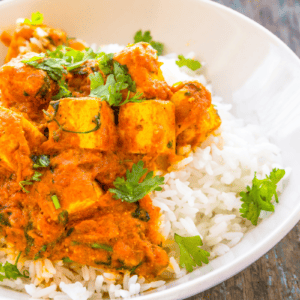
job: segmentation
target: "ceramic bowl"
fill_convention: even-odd
[[[79,37],[90,43],[107,44],[112,43],[127,44],[133,41],[133,35],[139,29],[150,30],[155,39],[164,42],[167,51],[185,54],[193,50],[199,59],[207,63],[207,76],[213,85],[215,94],[223,97],[227,102],[232,104],[234,114],[248,123],[260,124],[262,129],[269,138],[283,150],[283,165],[292,167],[292,172],[275,212],[252,231],[228,254],[214,260],[208,265],[198,269],[158,290],[140,296],[134,299],[145,300],[165,299],[163,300],[183,299],[216,285],[239,272],[259,258],[283,238],[300,219],[300,154],[300,61],[286,45],[264,28],[246,17],[230,9],[210,1],[200,0],[88,0],[84,1],[80,0],[14,0],[0,2],[0,29],[12,27],[18,17],[30,17],[32,12],[39,11],[44,14],[46,24],[64,29],[69,35]],[[27,299],[28,296],[2,288],[0,292],[0,299]],[[0,45],[0,60],[3,61],[6,51],[5,47]]]

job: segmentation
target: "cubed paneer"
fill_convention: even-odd
[[[172,95],[171,89],[165,81],[160,67],[162,63],[158,61],[157,52],[147,43],[142,42],[129,46],[125,48],[120,52],[115,54],[114,59],[121,64],[127,66],[129,73],[136,84],[137,92],[142,92],[144,98],[150,99],[154,99],[169,100]]]
[[[221,122],[219,117],[211,104],[211,94],[202,84],[197,81],[192,81],[188,82],[183,82],[176,84],[172,87],[173,95],[171,99],[175,106],[176,124],[176,128],[177,146],[181,147],[186,145],[197,146],[206,139],[209,134],[220,126]]]
[[[67,173],[63,170],[60,174],[56,176],[57,173],[51,174],[51,172],[44,173],[41,182],[34,183],[34,187],[28,195],[36,200],[44,214],[53,220],[56,221],[63,217],[64,211],[67,211],[69,220],[76,220],[92,215],[96,212],[98,207],[101,206],[101,200],[104,193],[100,186],[95,181],[87,180],[86,176],[83,171],[77,168],[72,170],[72,177],[70,177],[66,180]],[[45,184],[49,178],[53,179],[52,184]],[[56,207],[57,203],[59,203],[59,207]]]
[[[22,116],[10,110],[0,106],[0,166],[10,172],[17,174],[19,179],[30,175],[32,171],[32,162],[30,158],[31,151],[33,151],[46,139],[42,133],[32,124]]]
[[[48,105],[51,100],[52,96],[58,92],[58,86],[48,75],[46,71],[34,68],[23,63],[21,61],[37,55],[34,53],[28,53],[28,54],[11,60],[11,61],[0,68],[0,88],[2,92],[2,96],[1,99],[2,105],[8,108],[12,108],[20,112],[29,119],[38,122],[43,119],[42,109],[47,109]]]
[[[183,146],[190,145],[193,147],[199,145],[206,140],[207,137],[211,134],[217,129],[218,129],[221,124],[221,120],[216,110],[212,104],[207,110],[201,117],[199,122],[188,128],[181,133],[177,137],[177,147],[180,148]]]
[[[173,103],[169,101],[155,100],[150,100],[139,103],[128,103],[122,106],[121,106],[119,114],[119,123],[118,127],[122,149],[126,153],[147,153],[170,154],[175,152],[176,145],[175,132],[175,108]]]
[[[49,140],[46,144],[45,147],[49,149],[62,149],[71,148],[94,149],[102,151],[114,150],[116,148],[117,140],[117,131],[114,119],[114,115],[113,111],[107,103],[99,98],[65,98],[51,104],[47,113],[48,116]]]

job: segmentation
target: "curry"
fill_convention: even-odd
[[[195,147],[199,145],[220,126],[221,122],[216,110],[211,103],[211,93],[197,81],[182,82],[170,87],[164,79],[156,52],[149,44],[142,42],[128,46],[116,54],[95,53],[81,42],[67,39],[63,31],[46,26],[21,23],[11,37],[6,31],[0,38],[9,48],[5,63],[0,69],[1,105],[0,110],[0,228],[2,236],[30,259],[48,258],[52,260],[62,260],[66,263],[74,262],[119,272],[129,271],[149,278],[158,276],[169,264],[167,252],[163,247],[164,239],[160,232],[161,218],[160,209],[154,206],[149,195],[143,195],[131,202],[115,193],[115,189],[131,177],[137,169],[142,170],[138,181],[154,182],[153,171],[168,172]],[[41,40],[41,44],[33,48],[29,43],[34,38]],[[39,32],[38,27],[45,33],[43,37],[35,35]],[[148,193],[157,187],[146,187]]]

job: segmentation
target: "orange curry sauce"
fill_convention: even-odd
[[[202,84],[195,82],[184,82],[171,87],[164,80],[156,52],[148,43],[141,43],[129,46],[115,54],[113,60],[127,66],[128,73],[136,84],[136,92],[143,93],[144,102],[128,103],[119,107],[112,107],[100,98],[90,97],[90,75],[98,71],[106,82],[107,76],[100,69],[97,60],[88,60],[76,69],[64,74],[64,78],[72,94],[72,98],[64,98],[50,104],[51,98],[59,92],[58,83],[49,77],[46,71],[24,64],[22,60],[37,55],[28,51],[43,52],[56,49],[58,45],[67,43],[66,34],[61,30],[49,28],[45,25],[39,26],[49,35],[41,48],[28,46],[37,26],[20,24],[12,36],[5,32],[1,38],[9,48],[6,63],[0,69],[1,105],[0,110],[0,231],[3,236],[27,257],[31,259],[48,258],[52,260],[63,259],[119,272],[129,271],[147,277],[157,277],[169,264],[168,256],[163,247],[164,240],[160,232],[160,208],[154,207],[148,195],[134,203],[115,199],[109,191],[117,177],[126,177],[126,170],[131,170],[133,164],[141,160],[148,169],[167,172],[173,164],[184,157],[178,155],[184,147],[190,149],[204,141],[208,135],[220,126],[220,120],[211,103],[211,95]],[[40,154],[50,157],[50,165],[43,168],[33,168]],[[69,46],[82,50],[84,46],[74,40]],[[59,205],[55,205],[53,198],[59,200]],[[122,98],[127,97],[127,89]],[[30,50],[25,52],[24,45]]]

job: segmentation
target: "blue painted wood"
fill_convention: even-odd
[[[215,287],[209,290],[187,299],[189,300],[254,300],[300,300],[300,221],[289,234],[269,252],[253,264],[243,271],[230,279]],[[262,25],[272,32],[282,40],[300,57],[300,0],[211,0],[231,8],[249,17]]]

